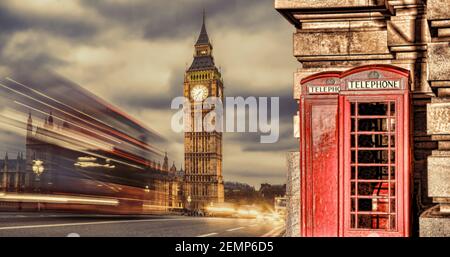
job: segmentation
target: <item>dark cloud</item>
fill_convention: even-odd
[[[70,17],[62,17],[40,16],[36,15],[19,13],[11,11],[2,4],[0,4],[0,29],[2,33],[7,32],[15,32],[21,30],[25,30],[29,29],[45,31],[55,35],[69,38],[73,40],[79,39],[86,40],[91,37],[95,36],[98,31],[99,26],[86,19],[81,19]]]
[[[172,69],[169,81],[167,87],[165,91],[158,94],[153,90],[160,90],[156,88],[149,84],[147,90],[140,92],[122,92],[121,94],[114,96],[113,101],[123,106],[127,106],[132,108],[141,109],[152,109],[163,110],[170,109],[171,102],[175,97],[182,96],[183,94],[184,79],[183,75],[185,71],[181,66]]]
[[[38,18],[28,17],[27,19],[28,23],[38,30],[48,31],[55,35],[69,38],[72,40],[88,40],[93,37],[100,28],[96,24],[86,21],[76,19],[46,18]]]
[[[61,37],[65,38],[71,42],[82,42],[86,43],[91,41],[98,31],[99,27],[87,20],[78,19],[67,17],[48,17],[14,12],[4,6],[4,3],[0,3],[0,64],[12,68],[28,67],[32,69],[35,67],[54,67],[65,64],[62,60],[62,56],[58,56],[49,49],[45,53],[39,50],[41,45],[45,45],[46,37],[36,38],[28,38],[14,45],[14,50],[20,52],[19,57],[15,56],[10,56],[5,53],[5,48],[16,33],[31,31],[44,35]]]
[[[293,130],[292,121],[284,123],[280,122],[279,138],[277,142],[269,144],[262,144],[260,141],[263,134],[259,133],[226,133],[223,141],[231,142],[234,144],[238,144],[244,152],[284,152],[289,151],[298,147],[298,142],[293,136]]]
[[[233,88],[232,93],[226,91],[226,96],[233,96],[235,97],[240,96],[245,98],[250,97],[255,97],[259,99],[261,97],[266,97],[269,104],[269,106],[271,101],[270,98],[273,97],[279,97],[279,115],[280,123],[284,123],[292,121],[292,117],[297,113],[298,107],[296,100],[294,100],[290,91],[283,91],[277,90],[275,86],[273,92],[270,92],[262,94],[256,91],[255,93],[255,88],[251,89],[241,86],[232,85],[226,88]],[[285,86],[281,88],[290,88],[290,86]],[[270,105],[267,110],[270,111]]]
[[[245,152],[284,152],[292,150],[298,148],[298,142],[293,136],[293,134],[291,130],[280,131],[280,136],[279,140],[275,143],[269,144],[263,144],[259,142],[259,138],[258,136],[258,141],[254,141],[241,144],[242,150]]]
[[[37,68],[37,67],[42,68],[50,68],[54,67],[58,65],[64,65],[67,63],[57,57],[45,52],[41,52],[33,55],[22,57],[24,58],[16,59],[12,58],[0,52],[1,63],[5,65],[12,70],[33,70]]]
[[[86,7],[91,8],[107,19],[126,25],[133,29],[129,33],[140,33],[146,38],[156,39],[161,38],[169,38],[171,39],[183,37],[192,36],[192,31],[196,31],[200,29],[201,21],[200,16],[204,7],[207,13],[208,24],[213,22],[218,28],[223,27],[233,27],[239,30],[249,30],[253,31],[264,27],[270,25],[271,17],[279,18],[276,13],[268,8],[258,13],[258,8],[266,4],[272,6],[274,0],[218,0],[166,1],[142,1],[130,3],[116,3],[101,1],[82,0]],[[236,17],[230,20],[230,16]]]
[[[2,34],[12,32],[21,29],[23,29],[29,26],[28,22],[27,22],[22,18],[12,13],[0,5],[0,30]]]
[[[26,22],[11,13],[5,9],[0,5],[0,52],[1,54],[2,50],[10,38],[11,36],[15,31],[23,29],[27,27],[27,26]],[[4,60],[0,60],[1,63]]]
[[[144,93],[140,94],[135,93],[129,94],[124,94],[118,95],[114,97],[113,101],[122,106],[125,106],[140,110],[141,109],[145,109],[152,108],[150,109],[160,110],[169,109],[172,97],[165,95],[158,96],[156,97],[149,94],[148,95]]]

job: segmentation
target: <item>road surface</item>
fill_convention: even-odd
[[[41,237],[63,237],[70,236],[93,237],[101,236],[112,237],[247,237],[278,236],[283,230],[283,224],[279,222],[268,220],[225,218],[174,216],[128,216],[106,215],[89,215],[42,213],[10,213],[2,212],[0,215],[0,237],[20,237],[24,236]]]

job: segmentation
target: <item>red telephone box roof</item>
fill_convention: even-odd
[[[313,74],[304,78],[301,80],[301,84],[303,84],[311,81],[314,80],[321,78],[327,78],[331,77],[335,78],[339,78],[342,72],[336,71],[325,71],[327,72],[322,72]]]
[[[321,78],[333,77],[336,78],[343,78],[351,75],[357,73],[369,70],[373,70],[375,69],[392,72],[404,77],[408,77],[409,75],[409,70],[395,66],[391,65],[381,64],[376,64],[372,65],[366,65],[353,68],[343,72],[337,71],[329,71],[317,73],[306,77],[301,80],[301,84],[304,84],[313,80],[315,80]]]
[[[409,76],[409,70],[405,69],[395,66],[391,65],[379,64],[376,64],[372,65],[368,65],[356,67],[340,73],[341,78],[349,76],[353,74],[369,70],[373,70],[375,69],[392,72],[398,74],[402,76],[407,77]]]

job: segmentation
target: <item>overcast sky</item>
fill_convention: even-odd
[[[208,33],[213,44],[216,65],[221,67],[225,85],[225,96],[279,96],[281,107],[280,141],[275,144],[259,144],[259,135],[227,133],[224,139],[224,179],[252,184],[258,188],[260,183],[285,183],[286,173],[286,152],[298,147],[292,135],[292,117],[296,111],[295,102],[292,98],[292,75],[298,65],[292,55],[292,37],[293,27],[274,10],[272,0],[50,0],[1,0],[0,5],[0,72],[7,72],[7,67],[24,64],[50,68],[122,109],[165,136],[170,142],[167,149],[178,168],[183,160],[183,135],[172,132],[170,128],[171,115],[176,111],[170,110],[170,104],[173,97],[182,95],[184,70],[192,63],[193,46],[200,32],[202,9],[206,8]]]

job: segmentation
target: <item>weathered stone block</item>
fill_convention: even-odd
[[[414,70],[415,71],[411,75],[412,82],[413,81],[411,90],[415,92],[428,93],[432,94],[432,90],[429,82],[428,81],[428,76],[427,63],[425,62],[421,62],[419,63],[413,64],[414,68],[410,70]],[[427,130],[423,130],[424,132]]]
[[[315,32],[299,31],[294,36],[294,56],[309,56],[332,55],[370,54],[382,54],[389,53],[387,45],[387,32],[382,30],[378,31],[345,31],[323,32]]]
[[[293,117],[293,130],[294,138],[300,138],[300,118],[298,114]]]
[[[300,152],[289,152],[287,155],[288,175],[287,178],[287,188],[286,193],[288,200],[287,208],[286,225],[286,236],[292,237],[296,237],[300,236]]]
[[[436,206],[426,211],[420,216],[419,221],[419,232],[421,237],[450,237],[450,214],[444,214],[439,212],[439,206]]]
[[[438,37],[450,37],[450,28],[441,28],[439,29],[438,30]]]
[[[363,29],[376,28],[374,29],[386,28],[386,22],[383,20],[359,20],[329,21],[325,19],[318,21],[312,17],[312,21],[303,20],[302,25],[302,29],[307,30],[311,30],[328,29],[332,30],[341,29],[352,29],[350,30],[359,29]]]
[[[428,156],[428,197],[450,197],[450,152],[448,156],[432,156]]]
[[[439,43],[432,43],[428,44],[428,51],[429,77],[428,79],[432,81],[450,81],[450,42],[441,42]]]
[[[320,8],[353,7],[379,6],[384,5],[384,0],[275,0],[275,9],[296,8]]]
[[[437,96],[440,97],[450,97],[450,87],[448,87],[446,88],[438,88],[437,92]],[[447,84],[450,86],[450,82]]]
[[[301,95],[301,79],[305,76],[301,73],[297,72],[295,73],[294,74],[294,79],[293,84],[294,82],[293,89],[293,98],[296,99],[300,99]]]
[[[441,213],[445,213],[450,214],[450,204],[444,204],[440,203],[440,211]]]
[[[450,20],[435,20],[431,21],[431,27],[442,28],[450,27]]]
[[[438,146],[439,150],[450,151],[450,141],[440,141],[439,143],[438,141]]]
[[[414,43],[420,43],[427,42],[430,36],[429,33],[428,24],[426,19],[420,19],[418,20],[410,18],[412,19],[394,19],[387,22],[388,40],[388,45],[393,46],[410,45]]]
[[[428,1],[427,2],[427,17],[429,20],[450,19],[450,1],[448,0],[430,0]]]
[[[431,103],[427,104],[427,133],[430,135],[450,135],[450,102],[441,102],[439,103]]]

